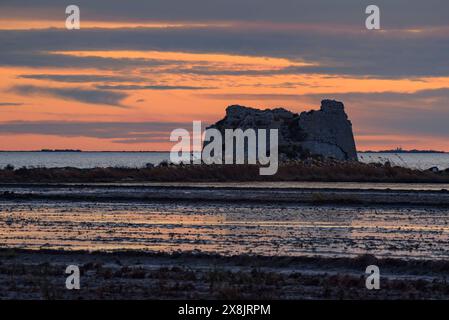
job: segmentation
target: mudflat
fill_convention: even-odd
[[[60,299],[125,299],[246,298],[281,299],[426,298],[441,299],[449,297],[449,288],[446,281],[449,271],[449,211],[446,191],[435,186],[406,188],[359,187],[328,184],[324,187],[285,186],[280,187],[237,185],[212,186],[208,185],[63,185],[0,185],[0,276],[1,298]],[[80,266],[82,287],[78,292],[65,289],[65,268],[70,264]],[[366,267],[372,263],[380,267],[382,290],[367,290],[365,286]],[[357,194],[362,201],[348,201],[348,195]],[[328,199],[313,199],[317,194]]]

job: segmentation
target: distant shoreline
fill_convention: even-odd
[[[433,150],[384,150],[376,151],[369,150],[365,151],[358,151],[358,153],[378,153],[397,154],[426,154],[433,153],[444,154],[449,153],[449,152],[445,151]]]
[[[153,151],[131,151],[109,150],[105,151],[95,150],[75,150],[69,149],[65,150],[61,149],[62,150],[56,149],[45,149],[41,150],[0,150],[0,153],[12,152],[21,153],[169,153],[171,150]],[[363,153],[376,153],[399,154],[429,154],[433,153],[440,154],[448,154],[449,151],[433,150],[382,150],[378,151],[368,150],[363,150],[361,151],[357,151],[358,154]]]
[[[0,150],[0,153],[12,152],[21,153],[168,153],[171,151],[101,151],[79,150]]]

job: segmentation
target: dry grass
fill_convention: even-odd
[[[3,261],[0,266],[0,299],[184,299],[375,299],[447,299],[449,295],[449,286],[446,280],[449,270],[447,261],[411,261],[399,259],[381,259],[368,255],[352,258],[336,258],[236,256],[230,257],[186,253],[175,255],[134,252],[111,253],[16,250],[17,255]],[[82,276],[81,281],[81,290],[70,291],[65,289],[65,267],[69,261],[79,263]],[[372,263],[379,265],[384,275],[381,279],[381,290],[366,291],[365,282],[365,266]],[[407,276],[403,280],[399,276]]]
[[[367,164],[356,162],[345,162],[329,161],[323,162],[315,161],[311,162],[294,162],[282,164],[276,174],[272,176],[260,176],[258,165],[179,165],[161,166],[153,168],[104,168],[82,169],[68,167],[64,168],[22,168],[13,170],[9,169],[0,170],[0,183],[20,183],[89,182],[219,182],[270,181],[318,181],[341,182],[384,182],[449,183],[449,169],[438,173],[377,164]]]

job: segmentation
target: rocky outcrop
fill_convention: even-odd
[[[320,110],[314,110],[297,114],[282,108],[262,110],[236,105],[229,106],[226,110],[226,117],[208,128],[216,128],[224,134],[225,129],[240,129],[245,130],[250,128],[257,129],[279,129],[279,155],[285,159],[291,159],[306,158],[310,156],[319,156],[341,160],[357,160],[357,154],[352,129],[352,125],[345,112],[343,103],[332,100],[322,100]]]
[[[302,144],[303,147],[313,154],[321,155],[325,157],[330,157],[341,160],[357,160],[357,153],[352,129],[352,125],[345,112],[343,103],[332,100],[323,100],[319,111],[302,112],[299,117],[298,124],[307,134]]]

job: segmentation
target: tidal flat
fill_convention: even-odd
[[[363,254],[370,254],[380,257],[449,259],[449,209],[439,208],[413,207],[332,206],[319,206],[284,204],[237,204],[181,202],[124,203],[64,202],[50,203],[43,201],[24,201],[19,204],[12,202],[0,202],[0,241],[5,248],[108,251],[113,250],[141,250],[153,252],[199,252],[225,255],[240,254],[252,254],[272,256],[307,256],[352,257]]]
[[[1,298],[59,299],[86,298],[108,299],[129,298],[145,299],[198,298],[236,299],[241,298],[295,299],[416,298],[449,298],[449,286],[446,281],[449,271],[449,210],[446,199],[448,192],[431,187],[421,190],[395,189],[339,187],[329,185],[324,189],[296,187],[271,188],[227,185],[222,188],[213,188],[207,185],[183,187],[168,185],[163,186],[83,185],[2,185],[0,189],[0,285],[3,289]],[[76,293],[64,289],[66,264],[79,265],[87,288]],[[370,291],[365,288],[365,268],[372,263],[378,265],[381,271],[383,290]],[[357,193],[363,202],[339,201],[348,198],[348,193]],[[331,202],[309,197],[326,197],[332,195]]]

